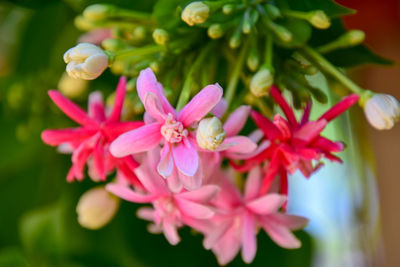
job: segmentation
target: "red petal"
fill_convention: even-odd
[[[251,112],[251,116],[254,121],[256,124],[264,133],[268,138],[268,139],[273,140],[278,138],[282,135],[279,129],[268,119],[259,113],[253,110]]]
[[[276,86],[272,86],[270,92],[270,94],[278,105],[280,106],[286,117],[291,125],[294,126],[298,125],[296,118],[292,109],[285,99],[284,98],[279,90]]]
[[[344,98],[334,106],[321,116],[319,119],[320,120],[324,119],[328,121],[328,122],[334,119],[344,112],[348,109],[358,101],[359,97],[357,94],[352,94]]]
[[[120,118],[124,101],[126,92],[126,77],[122,76],[120,79],[116,89],[114,105],[110,116],[108,117],[107,122],[113,122],[120,121]]]

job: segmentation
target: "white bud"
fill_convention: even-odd
[[[364,107],[364,112],[369,123],[375,128],[381,130],[387,129],[391,129],[394,125],[400,118],[400,103],[393,96],[386,94],[375,94],[367,101]]]
[[[324,11],[320,10],[310,11],[309,22],[315,27],[321,29],[326,29],[330,27],[331,23],[330,19],[329,18],[325,13]]]
[[[98,229],[104,226],[111,221],[117,210],[119,205],[119,199],[106,191],[104,187],[98,187],[91,189],[84,193],[79,200],[76,210],[78,214],[78,221],[80,225],[86,228],[94,230]]]
[[[66,70],[69,75],[74,78],[79,79],[91,80],[95,79],[102,74],[108,65],[108,57],[103,50],[99,47],[95,45],[88,43],[81,43],[76,46],[68,50],[64,55],[64,60],[67,65]]]
[[[264,96],[268,94],[270,88],[274,81],[274,79],[273,75],[269,69],[267,68],[263,68],[258,71],[252,78],[250,82],[250,90],[252,94],[258,97]]]
[[[200,121],[197,131],[196,135],[197,143],[201,148],[206,149],[213,151],[224,141],[226,134],[223,128],[221,121],[216,117],[207,118]]]
[[[185,22],[190,26],[192,26],[196,24],[200,24],[206,21],[208,17],[210,12],[210,8],[205,4],[202,2],[193,2],[186,6],[181,15],[181,19]]]
[[[64,72],[58,83],[58,89],[66,96],[70,98],[75,98],[80,96],[87,90],[88,86],[88,82],[87,80],[71,78],[68,74]]]

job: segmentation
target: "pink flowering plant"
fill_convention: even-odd
[[[389,128],[400,116],[400,105],[392,96],[381,96],[358,86],[337,68],[334,57],[327,56],[338,48],[349,52],[361,46],[363,37],[343,28],[336,18],[350,11],[330,1],[333,7],[316,5],[312,10],[297,10],[293,1],[217,1],[184,2],[174,5],[156,1],[153,14],[126,9],[107,4],[89,5],[76,20],[77,27],[88,32],[80,37],[80,43],[65,53],[66,72],[74,79],[87,80],[103,79],[102,73],[108,69],[120,78],[115,91],[108,94],[105,102],[100,91],[89,93],[87,112],[58,90],[49,90],[48,95],[57,107],[79,126],[71,128],[43,130],[41,137],[45,144],[57,147],[60,152],[70,154],[72,165],[66,176],[68,182],[80,182],[88,176],[95,187],[82,195],[77,207],[79,223],[85,228],[98,229],[109,223],[118,210],[120,199],[140,205],[136,212],[138,218],[149,221],[148,231],[152,233],[163,233],[170,245],[177,245],[181,240],[181,228],[190,228],[195,235],[202,235],[204,249],[213,252],[220,265],[230,264],[240,252],[243,262],[250,264],[260,255],[269,252],[257,250],[259,236],[268,236],[275,245],[287,249],[299,249],[302,243],[295,231],[307,226],[309,219],[291,211],[291,177],[295,172],[310,180],[329,160],[339,165],[342,161],[339,153],[345,149],[345,143],[326,137],[324,130],[332,121],[358,103],[363,107],[369,122],[376,128]],[[341,84],[343,90],[338,96],[309,82],[316,73]],[[312,31],[312,27],[322,30],[329,28],[331,24],[337,24],[339,39],[327,38],[322,46],[317,46],[311,41],[322,36],[321,31]],[[364,57],[387,62],[363,47]],[[324,105],[312,112],[311,106]],[[382,102],[392,106],[387,108]]]

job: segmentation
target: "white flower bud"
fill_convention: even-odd
[[[89,82],[87,80],[77,79],[71,78],[68,74],[64,72],[58,83],[58,87],[59,91],[63,93],[66,96],[70,98],[76,98],[80,96],[87,90]]]
[[[375,128],[381,130],[387,129],[391,129],[394,125],[400,118],[400,103],[393,96],[386,94],[375,94],[367,101],[364,107],[364,112],[369,123]]]
[[[268,94],[270,88],[274,81],[274,79],[273,75],[269,69],[267,68],[263,68],[258,71],[252,78],[250,82],[250,90],[252,94],[258,97],[264,96]]]
[[[207,118],[200,121],[197,131],[196,135],[197,143],[201,148],[206,149],[213,151],[224,141],[226,134],[223,128],[221,121],[216,117]]]
[[[117,210],[119,205],[119,199],[111,194],[102,187],[97,187],[86,191],[80,198],[76,210],[78,214],[78,221],[80,225],[86,228],[94,230],[98,229],[104,226],[111,221]]]
[[[88,43],[81,43],[76,46],[68,50],[64,55],[64,60],[67,65],[66,70],[69,75],[74,78],[78,78],[88,80],[92,80],[96,78],[102,74],[108,65],[108,57],[103,50],[99,47],[95,45]]]
[[[181,15],[181,19],[185,22],[190,26],[192,26],[196,24],[200,24],[206,21],[208,17],[210,12],[210,8],[205,4],[204,3],[199,1],[200,2],[193,2],[186,6]]]

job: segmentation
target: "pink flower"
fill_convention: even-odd
[[[206,249],[212,249],[221,265],[224,265],[233,260],[237,253],[241,250],[243,260],[247,263],[251,263],[256,255],[257,245],[256,237],[259,227],[263,228],[273,241],[282,247],[291,249],[301,247],[301,242],[292,234],[291,230],[299,229],[305,226],[309,221],[305,218],[293,215],[289,215],[279,212],[286,200],[285,196],[274,193],[270,193],[265,195],[260,195],[261,176],[261,168],[255,167],[248,175],[244,191],[244,196],[242,196],[235,186],[225,176],[219,177],[221,190],[218,196],[213,202],[218,209],[216,214],[213,218],[214,226],[206,235],[203,244]]]
[[[209,204],[210,200],[215,197],[219,190],[218,186],[212,185],[206,185],[192,191],[183,190],[178,193],[171,192],[166,182],[156,171],[156,166],[159,159],[159,147],[148,152],[141,165],[135,171],[136,175],[143,185],[144,190],[132,190],[127,186],[120,183],[106,185],[107,190],[121,198],[134,203],[151,203],[153,207],[145,207],[138,210],[138,215],[140,218],[154,222],[150,229],[153,233],[163,232],[168,241],[173,245],[177,244],[180,240],[176,229],[186,225],[203,232],[211,227],[209,219],[215,214]]]
[[[182,186],[190,190],[196,189],[201,186],[201,168],[199,168],[199,158],[195,139],[189,131],[189,128],[208,114],[211,110],[220,100],[222,96],[222,89],[217,85],[208,85],[203,89],[184,107],[178,113],[169,103],[164,94],[162,86],[157,80],[152,70],[149,68],[141,71],[137,81],[137,89],[140,98],[145,107],[148,117],[145,116],[146,125],[121,135],[112,144],[110,149],[112,154],[117,157],[123,157],[128,155],[148,151],[160,144],[164,145],[161,151],[161,158],[157,167],[159,174],[168,179],[169,184],[174,191],[178,192]]]
[[[280,93],[279,88],[271,87],[270,95],[279,105],[283,111],[287,119],[279,115],[275,115],[273,122],[263,116],[256,111],[252,111],[251,115],[257,125],[263,132],[270,145],[263,150],[257,155],[247,160],[244,164],[240,166],[232,162],[232,164],[238,171],[246,171],[263,162],[268,161],[269,163],[263,182],[261,192],[266,194],[277,174],[281,175],[281,192],[287,196],[287,172],[291,174],[299,169],[307,178],[322,165],[321,158],[324,157],[333,161],[342,161],[332,153],[343,151],[344,145],[340,142],[334,142],[320,135],[323,130],[329,122],[348,109],[358,101],[359,96],[354,94],[346,97],[325,113],[321,117],[315,121],[309,121],[309,117],[311,108],[311,103],[307,104],[300,122],[297,121],[293,112],[289,105]],[[317,161],[317,165],[313,166],[313,161]]]
[[[116,168],[132,179],[133,185],[138,183],[133,171],[138,165],[132,156],[124,157],[120,159],[112,156],[109,151],[110,144],[116,137],[125,132],[142,126],[143,122],[120,122],[121,113],[126,91],[126,78],[121,76],[116,92],[115,103],[110,115],[106,117],[102,96],[99,92],[95,92],[90,95],[89,100],[88,114],[57,91],[53,90],[49,90],[49,96],[58,107],[70,118],[81,125],[81,127],[55,130],[47,130],[43,131],[41,136],[43,141],[47,144],[52,146],[65,145],[72,149],[72,166],[67,176],[67,181],[72,181],[75,179],[81,180],[84,178],[83,171],[87,162],[89,166],[89,174],[93,180],[105,180],[107,174]]]

